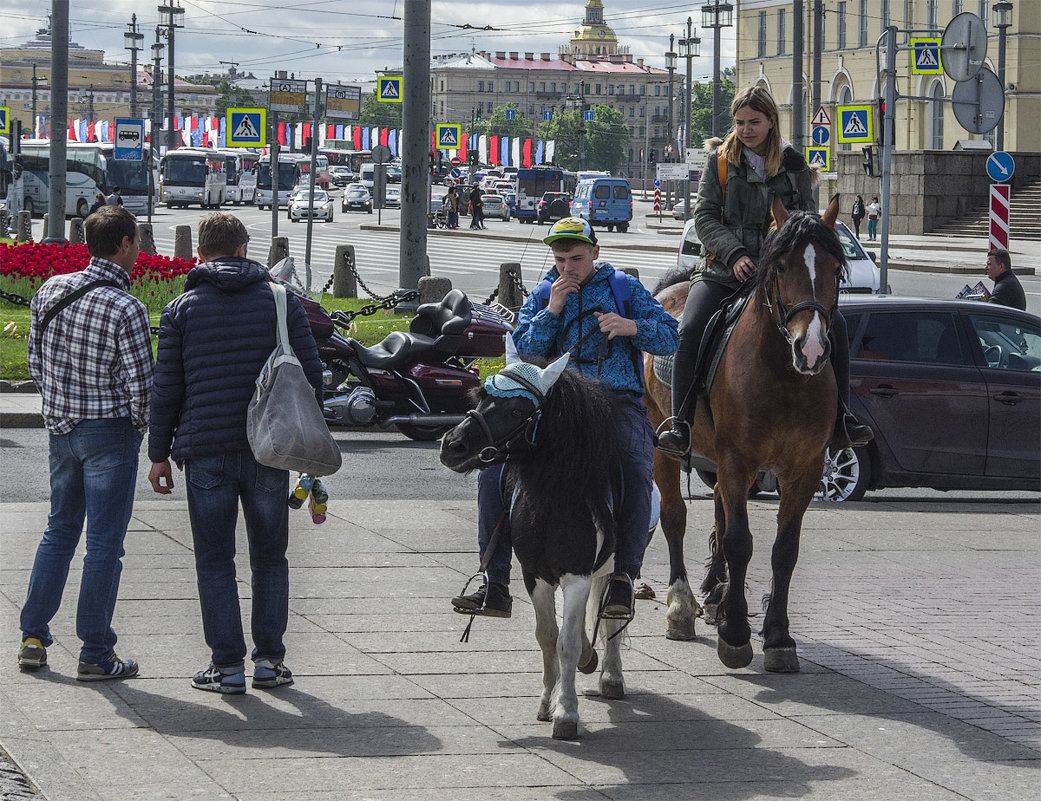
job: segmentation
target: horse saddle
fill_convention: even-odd
[[[710,319],[702,338],[695,363],[693,382],[694,391],[700,396],[707,396],[724,352],[737,321],[752,294],[745,286],[726,299]],[[654,374],[664,384],[671,387],[675,354],[654,357]]]

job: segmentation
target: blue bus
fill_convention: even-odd
[[[540,165],[535,167],[519,169],[517,173],[517,193],[515,214],[519,221],[531,224],[536,222],[538,202],[546,192],[563,192],[573,196],[576,184],[575,174],[557,167]]]

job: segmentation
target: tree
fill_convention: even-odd
[[[402,103],[379,102],[377,98],[377,91],[374,90],[362,98],[360,117],[354,124],[365,126],[387,128],[402,128]]]
[[[228,108],[251,108],[258,107],[252,94],[245,89],[229,82],[226,78],[222,78],[217,88],[217,96],[215,102],[215,116],[224,117]]]
[[[701,147],[703,141],[712,135],[712,103],[713,85],[711,81],[706,83],[692,83],[691,126],[692,133],[691,142],[693,147]],[[732,117],[729,110],[735,94],[735,68],[727,67],[723,71],[720,83],[719,116],[719,136],[724,138],[732,126]]]
[[[479,123],[475,121],[473,133],[478,134],[523,138],[532,138],[533,127],[532,122],[518,112],[514,120],[505,119],[507,109],[516,111],[516,104],[510,103],[503,106],[496,107],[490,116],[484,116]],[[463,126],[464,130],[468,127],[464,122]]]
[[[556,140],[554,162],[568,170],[586,169],[605,170],[614,172],[624,159],[624,150],[629,141],[629,134],[620,111],[605,105],[598,105],[593,108],[594,120],[585,123],[582,109],[565,109],[556,111],[550,121],[543,122],[539,129],[540,138]]]

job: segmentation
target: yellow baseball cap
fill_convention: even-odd
[[[567,217],[556,222],[550,230],[549,234],[542,240],[548,245],[562,239],[572,239],[595,245],[597,244],[596,236],[590,224],[581,218]]]

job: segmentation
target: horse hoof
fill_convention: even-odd
[[[600,691],[601,697],[610,700],[622,700],[625,696],[624,684],[622,681],[606,680],[602,679],[600,683]]]
[[[558,720],[554,722],[552,735],[553,739],[566,740],[573,740],[578,738],[578,725],[577,721],[572,721]]]
[[[727,667],[732,669],[736,669],[745,667],[751,663],[753,656],[753,651],[749,642],[741,646],[732,646],[726,643],[721,637],[717,637],[717,654],[721,662]]]
[[[670,625],[667,629],[666,635],[667,639],[679,641],[693,641],[696,637],[693,623],[688,625],[684,624]]]
[[[537,720],[544,722],[549,722],[553,719],[549,704],[544,703],[540,705],[537,715]]]
[[[795,647],[783,647],[779,648],[764,649],[764,669],[769,672],[786,673],[796,673],[800,671],[800,664],[797,656]]]
[[[596,650],[591,648],[588,657],[583,661],[578,664],[578,670],[584,674],[591,674],[596,671],[598,664],[598,656]]]
[[[703,619],[706,624],[714,626],[718,624],[718,604],[712,603],[705,603],[703,606]]]

